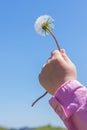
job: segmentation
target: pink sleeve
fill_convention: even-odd
[[[50,104],[54,110],[60,117],[61,118],[68,129],[69,130],[87,130],[87,88],[85,87],[77,81],[73,80],[72,81],[68,81],[66,82],[61,86],[60,87],[55,93],[49,101]]]
[[[81,99],[78,99],[78,91],[76,95],[75,93],[75,89],[76,90],[84,87],[77,81],[75,80],[71,80],[73,81],[68,81],[66,82],[61,86],[60,87],[55,93],[49,101],[50,104],[54,110],[60,117],[63,121],[69,118],[80,106],[79,101]]]

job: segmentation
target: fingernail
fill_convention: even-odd
[[[42,68],[44,68],[46,64],[44,64],[43,63]]]
[[[64,53],[65,53],[65,49],[62,49],[61,52]]]

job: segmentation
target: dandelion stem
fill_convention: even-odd
[[[37,102],[38,101],[45,96],[48,92],[46,91],[43,95],[38,98],[32,103],[32,108]]]
[[[45,28],[51,35],[55,41],[58,49],[60,52],[60,48],[61,49],[59,44],[55,36],[46,25]],[[46,91],[43,95],[38,98],[32,103],[32,107],[42,98],[49,92]]]
[[[55,41],[59,51],[60,51],[60,46],[55,36],[50,30],[47,26],[46,28],[47,30],[51,35]]]

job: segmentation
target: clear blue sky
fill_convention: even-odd
[[[54,112],[49,105],[48,101],[51,96],[47,95],[46,97],[36,104],[34,108],[31,107],[32,102],[39,96],[45,92],[45,91],[40,85],[38,81],[38,75],[41,70],[42,65],[47,61],[48,57],[50,57],[50,53],[53,49],[57,49],[55,44],[51,36],[42,37],[37,34],[34,29],[34,23],[37,17],[41,15],[47,14],[54,18],[55,22],[55,28],[54,32],[62,48],[64,48],[69,56],[76,65],[78,73],[78,80],[85,85],[87,85],[87,0],[71,0],[73,1],[67,0],[28,0],[0,0],[0,126],[15,127],[29,126],[30,127],[37,127],[35,126],[50,124],[58,126],[64,126],[62,122],[59,118]]]

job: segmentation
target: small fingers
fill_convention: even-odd
[[[68,57],[64,49],[63,50],[62,48],[61,53],[64,59],[67,63],[71,62],[70,58]]]
[[[60,53],[59,50],[54,50],[51,52],[51,56],[58,55]]]

